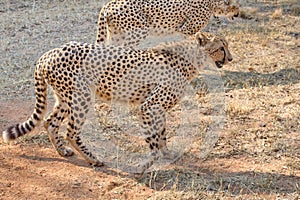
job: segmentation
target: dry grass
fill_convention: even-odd
[[[239,17],[243,19],[248,19],[246,20],[254,19],[256,17],[258,10],[258,8],[252,7],[243,7],[245,8],[241,8],[240,11]]]
[[[197,158],[193,153],[198,150],[196,144],[177,162],[166,169],[150,173],[137,182],[150,188],[154,189],[155,193],[148,199],[300,199],[300,59],[300,34],[299,1],[295,0],[256,0],[239,0],[243,7],[240,18],[232,22],[225,21],[220,24],[212,23],[206,28],[209,31],[225,35],[230,42],[230,48],[234,56],[234,61],[221,71],[226,91],[225,95],[226,105],[226,123],[220,134],[219,140],[210,154],[204,159]],[[0,95],[2,101],[17,98],[22,99],[33,98],[33,81],[32,77],[35,61],[42,53],[67,41],[74,40],[93,43],[95,39],[97,16],[100,3],[95,1],[49,1],[40,2],[32,1],[0,1],[0,38],[1,42],[0,55],[1,64]],[[110,193],[126,191],[126,186],[110,189]],[[45,145],[46,137],[33,140]],[[26,136],[25,144],[32,143],[32,139]],[[202,130],[207,129],[207,124],[203,122]],[[119,127],[112,127],[116,131],[123,132]],[[199,102],[205,103],[206,100],[200,99]],[[171,124],[172,128],[177,126]]]
[[[279,18],[283,17],[283,12],[282,8],[278,8],[280,9],[277,9],[272,13],[271,18],[274,19],[281,19]]]

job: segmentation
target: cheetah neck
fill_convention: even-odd
[[[206,52],[204,47],[200,47],[198,43],[194,40],[193,40],[187,39],[189,40],[184,40],[180,42],[172,42],[159,45],[158,46],[153,48],[152,50],[159,53],[166,53],[178,56],[189,62],[191,64],[185,70],[189,71],[187,78],[189,80],[193,79],[198,73],[199,71],[204,69],[205,67],[214,66],[213,63],[212,59],[210,58]]]

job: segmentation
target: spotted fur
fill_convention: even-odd
[[[3,139],[8,142],[26,134],[31,131],[43,121],[43,117],[46,111],[47,85],[52,88],[56,99],[56,103],[51,113],[45,121],[44,126],[54,147],[61,156],[73,156],[72,149],[65,146],[64,141],[58,133],[61,124],[65,119],[67,122],[67,130],[66,139],[72,147],[82,155],[88,163],[94,166],[101,166],[102,164],[85,145],[80,137],[83,125],[86,119],[86,115],[91,107],[94,93],[97,98],[106,102],[125,102],[139,105],[139,112],[140,122],[146,142],[148,143],[152,153],[152,157],[157,158],[157,152],[162,151],[166,148],[165,120],[165,113],[176,104],[184,95],[185,88],[203,67],[216,63],[220,67],[232,60],[226,40],[221,37],[208,37],[200,33],[191,38],[181,42],[164,44],[148,50],[135,50],[130,48],[107,45],[98,45],[74,42],[68,43],[59,48],[52,49],[41,56],[37,62],[34,75],[36,98],[35,107],[32,114],[27,121],[10,127],[3,131]],[[144,165],[143,169],[148,168],[154,159]]]
[[[195,33],[204,29],[212,16],[226,16],[231,19],[238,16],[239,12],[239,6],[232,0],[113,0],[109,2],[101,9],[98,20],[98,27],[96,44],[104,43],[111,44],[129,46],[133,47],[138,46],[148,35],[156,35],[160,36],[178,33],[185,37],[194,35]]]

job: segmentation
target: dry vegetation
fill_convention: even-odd
[[[212,21],[206,30],[224,35],[228,38],[235,61],[220,71],[225,87],[225,109],[226,121],[218,140],[210,153],[203,160],[194,155],[198,142],[175,163],[158,171],[151,172],[139,180],[135,180],[128,174],[114,169],[106,168],[95,171],[91,169],[78,157],[67,160],[57,156],[44,134],[33,134],[18,141],[16,145],[5,145],[0,139],[0,199],[117,199],[267,199],[300,199],[300,193],[300,4],[298,0],[240,0],[242,8],[240,18],[230,22],[222,19]],[[10,124],[24,120],[33,107],[33,73],[35,60],[44,52],[71,40],[94,43],[96,31],[97,15],[102,4],[100,1],[67,1],[59,0],[33,1],[5,0],[0,2],[0,39],[1,43],[0,54],[0,95],[1,99],[0,124],[1,131]],[[105,131],[121,132],[122,124],[118,126],[101,121],[108,126]],[[206,97],[199,97],[199,101],[205,105],[210,94]],[[203,122],[202,131],[207,129],[207,124]],[[168,123],[171,128],[176,127],[174,123]]]

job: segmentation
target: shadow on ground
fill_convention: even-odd
[[[188,191],[194,193],[194,194],[206,192],[223,192],[230,195],[253,194],[271,194],[275,192],[282,195],[289,194],[299,193],[300,177],[292,175],[286,175],[278,173],[262,172],[253,171],[239,172],[214,171],[207,168],[192,166],[187,167],[185,162],[183,169],[162,170],[150,173],[144,179],[140,180],[149,187],[158,191],[174,190],[183,192]]]
[[[295,84],[300,83],[300,70],[293,68],[286,69],[282,69],[276,72],[272,73],[259,73],[254,71],[252,72],[242,72],[225,70],[221,72],[221,77],[224,84],[225,93],[226,92],[236,89],[242,89],[254,87],[273,86],[280,85],[284,85]],[[205,74],[195,79],[190,83],[199,91],[202,90],[207,90],[207,85],[202,78]],[[211,76],[213,75],[208,75]]]
[[[223,71],[223,75],[222,76],[226,90],[227,91],[229,91],[235,89],[239,89],[253,87],[271,86],[295,84],[300,83],[300,70],[298,69],[293,68],[290,68],[286,69],[282,69],[276,72],[272,73],[267,73],[247,72],[227,71]]]

